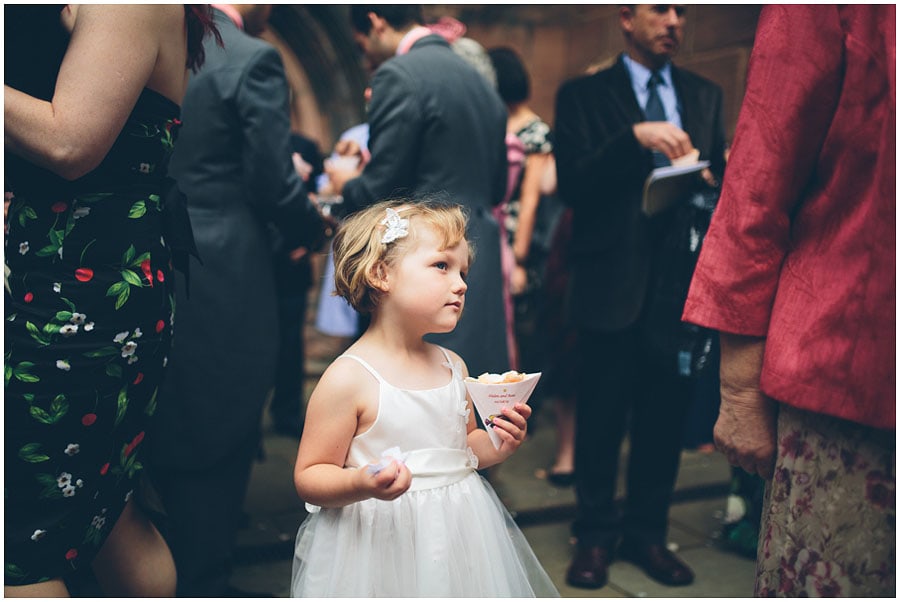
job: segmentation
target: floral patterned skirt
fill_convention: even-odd
[[[894,597],[896,588],[895,521],[895,432],[877,430],[839,419],[803,411],[781,404],[779,412],[775,476],[766,489],[757,564],[756,596],[764,597]]]
[[[130,498],[142,465],[140,455],[146,424],[155,410],[157,388],[162,378],[171,335],[172,303],[169,250],[163,241],[160,197],[146,192],[128,192],[13,199],[7,221],[6,264],[9,271],[5,307],[5,530],[5,583],[9,586],[35,583],[59,577],[90,564]]]

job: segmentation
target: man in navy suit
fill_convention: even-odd
[[[693,582],[693,572],[665,546],[669,506],[679,464],[683,424],[689,403],[690,381],[668,368],[647,342],[645,318],[660,241],[672,226],[671,212],[650,218],[641,213],[642,185],[653,168],[698,148],[701,158],[711,162],[712,174],[719,178],[724,170],[724,136],[721,121],[722,91],[717,85],[670,63],[682,40],[686,9],[678,5],[622,5],[619,15],[627,49],[611,68],[566,82],[558,91],[555,128],[559,194],[574,210],[572,314],[578,329],[581,366],[577,400],[576,469],[577,518],[572,528],[579,542],[566,581],[575,587],[600,588],[607,582],[608,566],[616,554],[639,565],[653,578],[668,585],[685,585]],[[618,462],[626,428],[630,444],[625,513],[620,518],[615,502]]]

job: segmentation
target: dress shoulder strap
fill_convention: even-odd
[[[337,357],[340,358],[348,358],[356,361],[360,364],[377,379],[380,383],[389,384],[370,364],[360,357],[354,354],[344,353]],[[451,357],[445,348],[439,347],[447,363],[451,367],[451,371],[455,370],[452,363]]]
[[[439,346],[439,348],[448,364],[452,365],[452,361],[448,352],[445,348]]]
[[[438,346],[445,359],[445,364],[450,370],[454,380],[462,381],[463,377],[461,370],[461,364],[454,362],[449,353],[448,350],[442,347]]]
[[[352,354],[344,353],[337,357],[341,358],[342,357],[352,359],[356,361],[360,364],[377,379],[381,384],[386,382],[378,372],[367,362],[358,356]]]

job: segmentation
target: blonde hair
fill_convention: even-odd
[[[401,199],[392,199],[377,203],[351,215],[339,225],[333,243],[335,271],[335,294],[345,298],[356,311],[369,314],[378,307],[382,292],[376,285],[380,269],[391,266],[416,244],[418,230],[423,227],[431,227],[442,239],[441,250],[451,248],[466,238],[467,216],[461,205],[443,203],[428,199],[417,200]],[[409,219],[408,235],[388,243],[382,242],[386,226],[380,224],[387,214],[387,208],[398,210],[402,219]],[[474,258],[474,249],[470,243],[469,250],[470,265]]]

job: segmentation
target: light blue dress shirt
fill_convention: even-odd
[[[671,63],[667,63],[659,72],[662,80],[657,89],[667,117],[667,121],[682,129],[682,125],[680,113],[680,107],[672,80]],[[625,52],[623,59],[630,76],[633,89],[638,103],[642,109],[646,106],[649,94],[647,85],[652,73],[650,69],[632,59]]]

